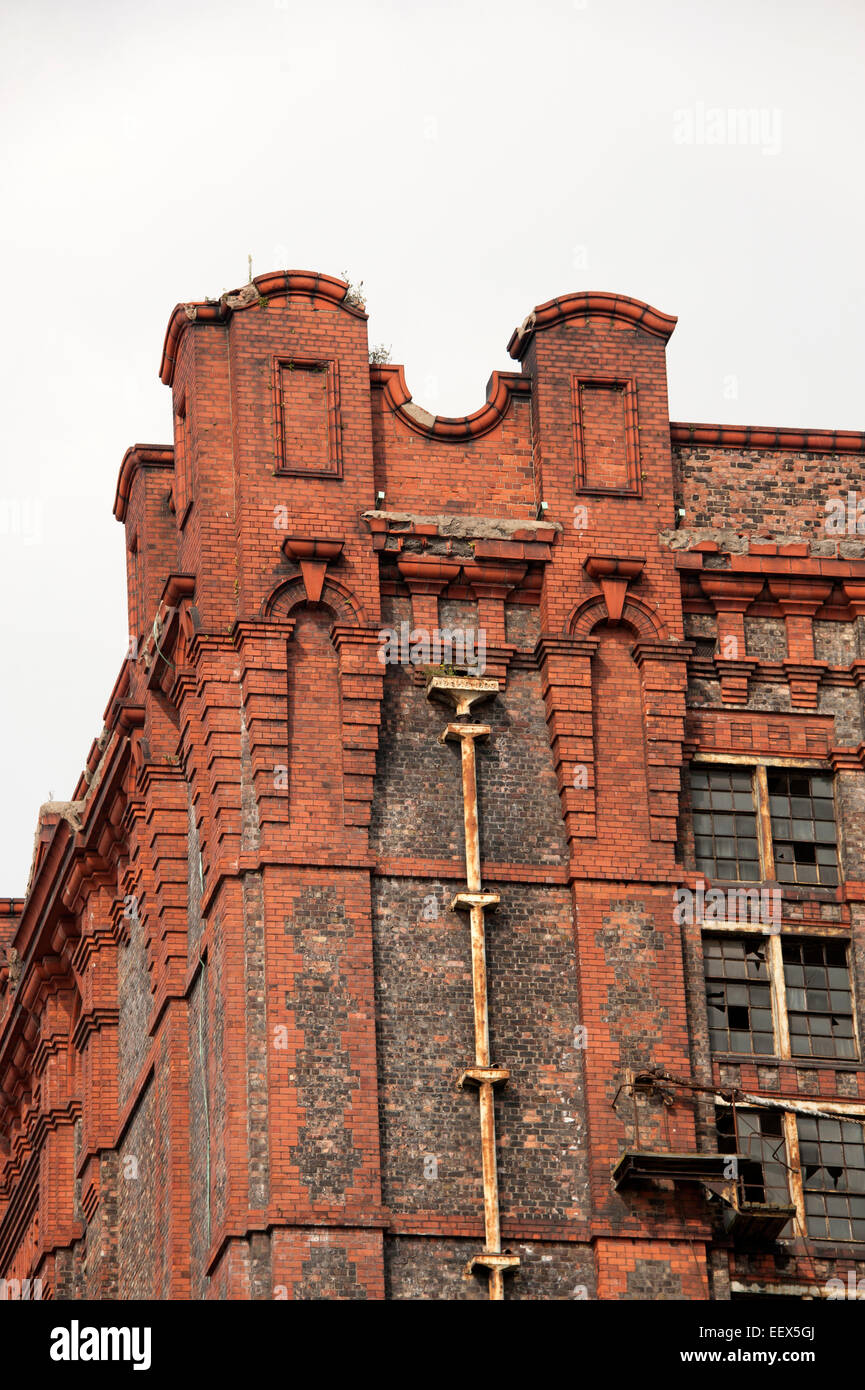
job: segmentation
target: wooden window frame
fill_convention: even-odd
[[[770,994],[770,1006],[772,1014],[772,1039],[773,1047],[777,1042],[778,1035],[775,994],[772,987],[770,958],[768,948],[765,954],[765,980],[752,980],[746,975],[744,983],[767,987]],[[758,1063],[762,1059],[774,1059],[777,1054],[775,1050],[765,1053],[752,1050],[748,1052],[735,1052],[729,1049],[721,1049],[717,1051],[712,1047],[711,1034],[711,1023],[709,1029],[710,1036],[709,1043],[713,1056],[736,1057],[743,1063],[750,1062]],[[708,976],[707,971],[707,958],[704,950],[703,955],[703,977],[706,988],[707,1004],[708,1010],[708,987],[710,979],[714,982],[733,983],[733,977],[724,973]],[[714,933],[708,926],[701,933],[701,938],[722,934]],[[754,1030],[749,1026],[748,1032],[753,1038]],[[729,936],[739,935],[732,931],[725,934]],[[753,1005],[749,1002],[749,1015]],[[728,1024],[727,1033],[731,1031]]]
[[[838,884],[782,884],[781,888],[793,888],[799,893],[813,890],[834,892],[843,881],[840,828],[838,818],[837,795],[837,780],[831,767],[826,760],[777,757],[759,759],[746,755],[702,754],[696,753],[688,765],[726,766],[752,769],[752,791],[756,816],[761,875],[761,882],[777,883],[773,846],[768,785],[768,770],[774,768],[786,771],[818,772],[829,776],[833,782],[834,818]],[[713,884],[749,883],[753,880],[713,880]]]
[[[771,1054],[743,1054],[711,1051],[713,1058],[723,1059],[724,1064],[787,1062],[805,1070],[829,1066],[835,1069],[860,1068],[863,1060],[858,1024],[856,983],[851,960],[851,934],[848,928],[816,927],[812,924],[797,928],[774,929],[771,925],[760,923],[726,922],[701,920],[698,924],[701,935],[701,960],[705,983],[705,964],[702,960],[702,937],[716,935],[757,935],[767,939],[766,959],[772,1005],[775,1052]],[[819,1057],[794,1055],[791,1050],[783,956],[783,939],[788,938],[843,941],[847,954],[847,968],[850,982],[853,1034],[856,1051],[856,1057]]]
[[[765,1114],[779,1114],[781,1133],[780,1137],[783,1148],[783,1159],[775,1159],[785,1170],[787,1175],[786,1194],[788,1203],[794,1203],[795,1199],[793,1175],[789,1161],[789,1147],[786,1129],[786,1113],[763,1107],[745,1104],[737,1104],[735,1108],[736,1116],[733,1130],[738,1139],[742,1139],[739,1127],[740,1117],[745,1114],[749,1116],[761,1116]],[[739,1172],[736,1179],[737,1205],[741,1206],[745,1186],[743,1174]],[[733,1108],[728,1105],[716,1105],[716,1131],[721,1134],[720,1126],[718,1122],[721,1115],[731,1114]],[[756,1161],[738,1147],[734,1152],[750,1161]],[[728,1149],[718,1149],[726,1154]],[[788,1235],[785,1239],[793,1238]],[[767,1160],[761,1159],[761,1163]]]
[[[795,1206],[796,1213],[792,1220],[793,1230],[790,1234],[782,1236],[782,1240],[801,1240],[826,1246],[861,1247],[865,1242],[854,1237],[811,1236],[808,1231],[802,1163],[799,1142],[798,1119],[808,1117],[808,1110],[782,1110],[782,1130],[791,1205]],[[861,1126],[865,1137],[865,1106],[854,1103],[842,1113],[833,1118],[855,1122]],[[728,1109],[730,1101],[719,1097],[716,1103],[718,1108]],[[759,1110],[765,1107],[737,1104],[737,1110]],[[737,1181],[735,1190],[737,1205],[739,1201],[739,1185]],[[815,1118],[828,1117],[823,1111],[818,1116],[815,1104]]]
[[[755,820],[755,831],[758,847],[758,865],[760,872],[760,877],[756,879],[724,879],[712,875],[712,883],[729,885],[736,884],[749,884],[754,885],[765,882],[768,876],[765,871],[767,862],[764,853],[764,841],[756,792],[755,769],[753,764],[740,764],[724,763],[716,760],[709,764],[721,770],[726,767],[736,766],[743,770],[750,771],[752,807]],[[695,811],[692,803],[691,808],[692,830]],[[739,862],[738,855],[735,861],[738,870]],[[735,837],[738,849],[738,834]],[[736,814],[735,808],[731,814]],[[717,871],[717,857],[715,863]],[[715,837],[713,830],[713,842]],[[694,759],[692,764],[698,760]]]
[[[775,835],[772,826],[771,794],[768,787],[768,770],[775,768],[781,772],[792,773],[798,770],[811,775],[822,770],[803,766],[779,766],[770,762],[755,765],[758,821],[765,822],[766,851],[766,862],[773,880],[781,882],[777,877],[777,864],[774,851]],[[832,824],[835,834],[834,842],[836,883],[820,882],[812,883],[802,882],[784,882],[782,886],[803,889],[815,888],[835,890],[841,881],[839,834],[836,793],[836,779],[832,771],[828,770],[825,774],[832,784],[832,797],[833,807]],[[784,841],[780,836],[781,843],[793,843]],[[819,842],[815,839],[815,847]]]
[[[820,1235],[811,1235],[808,1229],[808,1215],[805,1203],[807,1192],[802,1164],[800,1146],[799,1119],[812,1118],[817,1121],[832,1119],[842,1123],[846,1122],[858,1124],[861,1133],[863,1146],[865,1143],[865,1127],[860,1116],[851,1114],[834,1116],[823,1114],[811,1116],[793,1113],[786,1118],[793,1123],[784,1127],[795,1130],[796,1159],[797,1163],[794,1186],[796,1190],[796,1203],[799,1222],[807,1240],[844,1245],[865,1245],[865,1236],[855,1236],[851,1234],[846,1236]],[[861,1197],[865,1195],[846,1189],[844,1195],[857,1196]],[[828,1188],[818,1189],[828,1195]],[[818,1143],[822,1145],[823,1140],[818,1139]]]

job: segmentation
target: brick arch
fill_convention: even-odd
[[[666,640],[666,630],[654,611],[644,601],[633,596],[628,596],[625,602],[621,624],[630,627],[639,640]],[[567,631],[571,636],[583,638],[590,636],[596,627],[609,621],[607,606],[602,594],[596,594],[580,604],[572,611],[567,624]]]
[[[315,605],[309,604],[303,579],[300,575],[296,575],[280,583],[268,596],[262,605],[261,616],[265,618],[287,618],[295,610],[305,605],[313,608],[326,607],[332,612],[334,621],[348,623],[354,626],[362,626],[364,619],[362,607],[350,589],[338,581],[329,577],[325,579],[321,600]]]

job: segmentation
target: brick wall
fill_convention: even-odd
[[[850,458],[840,454],[788,452],[782,448],[769,451],[722,447],[689,448],[683,445],[674,449],[678,495],[686,512],[683,526],[800,537],[815,543],[832,543],[825,529],[827,500],[836,496],[846,499],[848,491],[856,488],[855,468],[851,470]]]

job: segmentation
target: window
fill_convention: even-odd
[[[845,1240],[865,1240],[865,1147],[862,1124],[853,1120],[798,1116],[797,1123],[808,1236]]]
[[[837,885],[838,879],[834,804],[832,778],[798,770],[786,770],[768,768],[767,777],[775,876],[780,883]]]
[[[767,942],[761,938],[707,937],[703,940],[707,1006],[712,1050],[751,1055],[756,1054],[773,1055],[775,1050],[772,1024],[771,997],[767,960]]]
[[[785,989],[792,1056],[798,1057],[829,1057],[856,1058],[854,1036],[851,984],[845,944],[837,941],[810,941],[785,939],[782,946]]]
[[[723,1106],[715,1111],[719,1153],[739,1155],[737,1174],[740,1205],[797,1206],[798,1217],[783,1229],[782,1238],[805,1233],[811,1238],[840,1241],[865,1241],[865,1131],[860,1120],[841,1117],[808,1116],[766,1108],[748,1110]],[[798,1149],[798,1168],[791,1165],[789,1155]]]
[[[787,1206],[791,1201],[788,1174],[789,1167],[784,1136],[784,1117],[781,1111],[736,1109],[735,1118],[732,1107],[724,1107],[717,1111],[718,1151],[727,1154],[740,1154],[738,1170],[740,1201],[749,1204]]]
[[[858,1057],[847,943],[839,939],[784,937],[756,930],[745,935],[722,932],[703,935],[703,950],[708,1022],[711,1050],[744,1056],[772,1056],[854,1060]]]
[[[697,868],[709,877],[718,879],[756,881],[761,879],[757,832],[757,822],[752,785],[752,772],[748,769],[701,767],[693,767],[691,771],[691,791]]]
[[[839,882],[833,782],[831,776],[806,769],[757,766],[724,766],[696,763],[691,766],[690,781],[696,869],[711,879],[733,881],[774,881],[782,884],[833,887]]]

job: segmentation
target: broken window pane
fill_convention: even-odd
[[[704,941],[704,966],[710,1037],[712,1050],[751,1055],[773,1055],[774,1047],[770,993],[765,941],[729,936],[719,937],[705,936]]]
[[[838,870],[833,789],[831,779],[801,770],[768,768],[767,776],[776,877],[782,883],[834,886],[838,883]]]
[[[797,1120],[808,1232],[809,1236],[826,1239],[865,1241],[865,1182],[865,1136],[862,1124],[856,1121],[799,1116]]]

